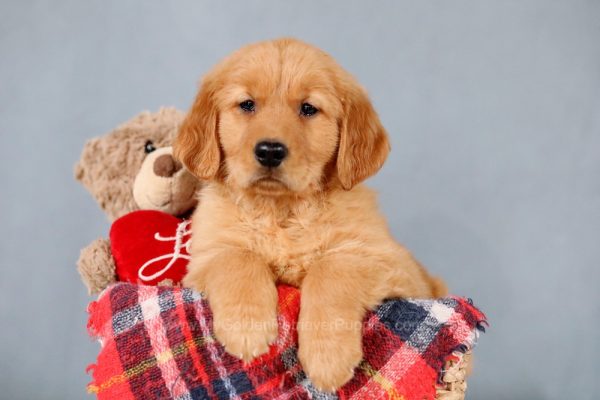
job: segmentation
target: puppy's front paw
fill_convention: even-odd
[[[341,335],[321,335],[304,332],[301,336],[299,346],[299,359],[304,370],[315,387],[320,390],[326,392],[335,392],[352,378],[354,374],[354,370],[358,365],[362,359],[363,354],[361,344],[361,338],[360,334],[345,332]]]
[[[265,304],[259,306],[246,304],[221,310],[214,315],[213,324],[214,334],[217,339],[224,347],[227,352],[247,362],[269,351],[269,345],[276,341],[278,331],[277,327],[276,304],[269,306]]]

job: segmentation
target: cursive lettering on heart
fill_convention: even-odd
[[[159,232],[155,232],[154,239],[163,242],[174,242],[173,252],[150,259],[143,264],[138,271],[138,276],[140,280],[147,282],[155,279],[161,276],[171,268],[178,259],[190,260],[189,254],[190,250],[189,248],[191,241],[190,239],[191,231],[190,227],[191,221],[186,220],[178,224],[178,225],[174,236],[162,237]],[[154,273],[147,276],[144,271],[149,267],[158,263],[162,264],[165,260],[169,260],[161,269]],[[184,248],[187,254],[181,253]]]

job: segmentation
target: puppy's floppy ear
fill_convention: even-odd
[[[349,190],[354,186],[377,172],[383,164],[390,150],[390,146],[387,134],[364,89],[348,77],[343,86],[343,116],[340,125],[340,139],[336,165],[338,177],[344,189]]]
[[[217,83],[211,73],[204,78],[196,98],[190,110],[183,121],[174,144],[174,156],[184,164],[188,170],[200,179],[209,180],[215,177],[219,170],[221,162],[221,153],[218,135],[218,111],[214,99]]]

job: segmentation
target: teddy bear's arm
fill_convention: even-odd
[[[80,256],[77,263],[78,270],[84,283],[87,287],[90,294],[96,294],[103,290],[110,284],[116,281],[115,270],[115,263],[111,251],[110,240],[103,238],[97,239],[81,250]]]

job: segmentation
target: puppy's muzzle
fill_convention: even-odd
[[[261,141],[255,146],[254,151],[256,160],[264,167],[273,168],[278,167],[288,155],[288,151],[287,147],[283,144],[279,142]]]

